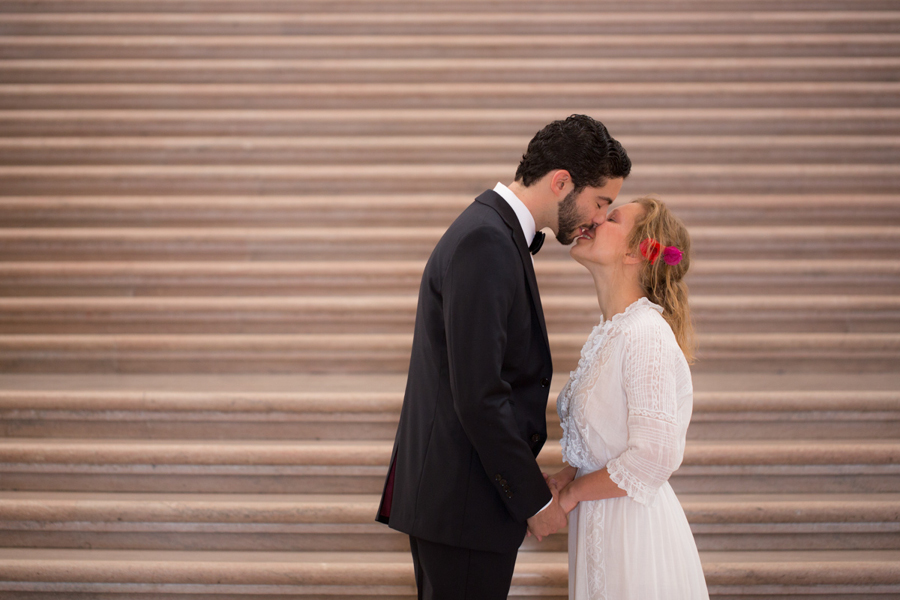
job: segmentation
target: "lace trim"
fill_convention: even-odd
[[[652,490],[641,481],[633,475],[622,465],[618,458],[610,461],[607,465],[607,470],[611,479],[617,486],[626,491],[627,495],[640,504],[647,506],[652,506],[657,495],[655,490]]]
[[[570,380],[566,383],[557,400],[557,412],[559,416],[563,432],[560,442],[563,461],[572,465],[571,458],[569,451],[570,440],[574,432],[570,430],[569,415],[569,392],[572,381],[571,377],[574,371],[570,375]]]
[[[584,395],[590,392],[599,377],[605,358],[597,359],[597,352],[609,346],[606,342],[606,328],[602,322],[592,330],[581,351],[581,357],[578,361],[578,367],[570,373],[568,381],[557,399],[556,408],[563,431],[563,436],[560,442],[563,460],[575,467],[597,470],[600,466],[596,462],[588,449],[590,446],[584,436],[588,434],[588,430],[584,423]]]
[[[591,445],[586,437],[591,432],[584,422],[584,403],[600,376],[604,365],[612,351],[612,346],[609,342],[609,322],[595,326],[583,348],[577,369],[571,372],[569,380],[558,398],[557,409],[563,431],[561,446],[563,460],[572,466],[593,470],[597,470],[603,466],[598,464],[589,449]]]
[[[628,316],[635,312],[642,307],[650,307],[661,314],[665,311],[662,307],[652,302],[647,297],[641,297],[630,305],[622,312],[615,315],[610,319],[606,321],[601,315],[601,325],[612,325],[617,324]]]
[[[605,558],[603,554],[603,538],[606,502],[602,501],[585,502],[580,505],[586,509],[584,516],[585,520],[587,557],[587,572],[588,595],[591,600],[607,600],[607,590],[605,572]]]
[[[666,422],[676,426],[678,425],[677,416],[666,412],[656,410],[633,408],[629,408],[628,413],[629,415],[649,418]]]

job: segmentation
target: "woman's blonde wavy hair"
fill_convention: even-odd
[[[640,274],[640,283],[649,300],[663,308],[663,316],[674,332],[676,339],[688,362],[692,364],[695,360],[695,337],[688,300],[688,287],[683,280],[689,269],[691,260],[691,238],[682,221],[671,212],[664,202],[652,196],[644,196],[631,201],[644,208],[644,214],[636,220],[629,242],[629,249],[640,256],[640,243],[647,238],[655,239],[664,246],[674,246],[683,252],[682,261],[675,265],[667,265],[660,255],[653,265],[645,258]]]

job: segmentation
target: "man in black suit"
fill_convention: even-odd
[[[553,370],[547,334],[531,256],[543,241],[542,229],[548,226],[565,245],[602,222],[632,166],[626,152],[601,123],[582,114],[549,124],[532,138],[511,185],[484,192],[462,213],[441,238],[426,265],[420,289],[407,387],[391,462],[377,519],[409,535],[420,599],[504,600],[508,595],[518,548],[528,531],[540,540],[566,526],[566,518],[535,460],[546,439],[546,405]]]

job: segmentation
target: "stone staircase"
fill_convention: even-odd
[[[361,600],[415,597],[406,538],[373,521],[402,399],[420,269],[444,228],[483,189],[509,180],[532,133],[551,120],[581,111],[605,121],[636,164],[621,198],[658,191],[691,226],[697,255],[689,281],[702,348],[695,372],[695,407],[684,464],[672,479],[691,522],[713,598],[720,600],[900,599],[900,65],[900,9],[889,0],[682,0],[594,1],[220,0],[3,0],[0,4],[0,598]],[[551,440],[538,459],[549,470],[561,462],[555,398],[598,316],[588,274],[550,242],[536,260],[556,369],[547,412]],[[565,532],[539,544],[527,539],[519,558],[511,596],[555,600],[566,596]]]

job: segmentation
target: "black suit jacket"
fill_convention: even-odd
[[[478,197],[445,232],[426,265],[420,289],[407,387],[389,470],[377,519],[400,531],[430,541],[469,549],[506,552],[516,549],[524,539],[527,520],[552,499],[535,459],[547,438],[545,414],[552,368],[549,346],[532,260],[515,212],[499,194],[489,190]]]

